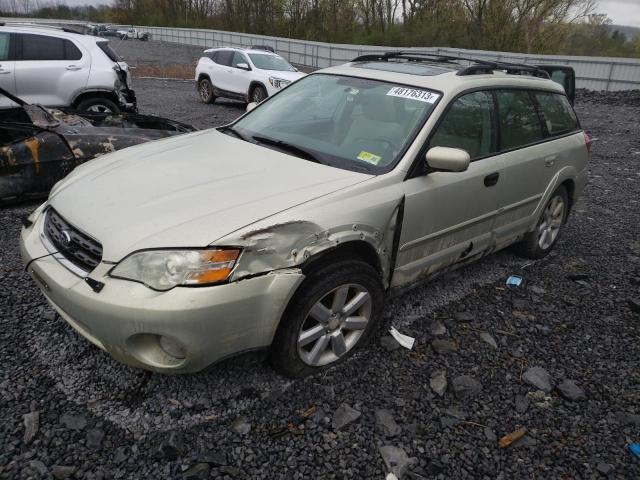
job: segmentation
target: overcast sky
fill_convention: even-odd
[[[614,24],[640,27],[640,0],[598,0],[598,13],[606,13],[612,19]],[[113,3],[111,0],[65,0],[67,4],[74,5],[81,5],[92,4],[96,5]]]

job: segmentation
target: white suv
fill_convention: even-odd
[[[105,112],[136,111],[135,93],[129,88],[130,78],[128,67],[109,46],[108,41],[97,37],[77,33],[64,29],[35,25],[13,24],[0,24],[0,86],[30,103],[53,107],[70,107],[75,109]],[[5,97],[0,97],[0,107],[16,106]]]
[[[276,54],[263,49],[217,48],[205,50],[197,65],[195,78],[197,83],[198,92],[202,101],[206,103],[213,103],[217,97],[223,97],[258,103],[305,75],[290,64],[283,58]]]

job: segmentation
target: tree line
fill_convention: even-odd
[[[29,15],[46,18],[80,19],[108,23],[207,28],[338,43],[349,43],[394,46],[440,46],[530,53],[617,56],[640,56],[640,34],[631,39],[612,28],[610,19],[605,15],[596,13],[596,0],[117,0],[110,6],[71,7],[59,1],[35,0],[0,0],[0,15]]]

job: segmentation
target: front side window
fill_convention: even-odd
[[[341,168],[378,174],[393,168],[432,111],[440,95],[434,91],[375,80],[324,74],[314,74],[297,81],[239,120],[232,128],[247,140],[302,157],[305,152],[308,159]]]
[[[238,52],[235,52],[233,58],[232,66],[235,68],[238,68],[238,64],[242,64],[243,63],[248,65],[248,63],[244,55]]]
[[[456,100],[446,112],[442,121],[430,141],[430,147],[438,146],[463,149],[468,152],[472,160],[489,154],[496,152],[494,125],[495,108],[492,95],[488,92],[480,91],[464,95]]]
[[[539,141],[544,138],[541,123],[532,99],[530,95],[527,91],[515,90],[503,90],[496,92],[499,110],[500,126],[500,150],[504,151],[525,146]]]
[[[558,94],[543,92],[537,92],[534,94],[538,104],[540,113],[547,128],[548,133],[553,136],[571,132],[579,128],[576,115],[566,96]]]
[[[65,60],[65,51],[63,39],[59,38],[42,35],[26,34],[20,34],[22,41],[22,54],[19,59],[27,61],[36,60]]]
[[[9,60],[10,44],[10,34],[6,33],[0,33],[0,61],[5,61]]]
[[[281,57],[275,55],[263,54],[248,54],[252,62],[256,68],[263,70],[284,71],[288,71],[292,72],[295,71],[295,68],[291,66],[288,62]]]

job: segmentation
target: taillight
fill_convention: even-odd
[[[592,142],[593,144],[591,137],[585,132],[584,131],[585,144],[589,153],[591,153],[592,147]]]

